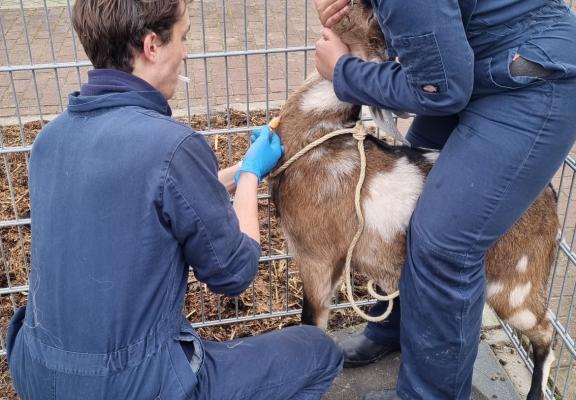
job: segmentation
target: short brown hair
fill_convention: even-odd
[[[76,0],[73,9],[73,25],[87,55],[95,68],[112,68],[131,73],[133,69],[133,58],[143,49],[143,40],[146,34],[152,32],[157,34],[162,43],[170,42],[173,27],[183,13],[187,2],[183,0]]]

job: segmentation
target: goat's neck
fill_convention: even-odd
[[[360,115],[360,107],[338,100],[334,92],[332,82],[324,79],[317,74],[313,74],[300,88],[289,97],[282,111],[279,132],[285,148],[285,159],[289,158],[308,144],[330,132],[347,127],[353,127]]]

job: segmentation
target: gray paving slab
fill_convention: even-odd
[[[507,373],[503,368],[489,345],[485,342],[479,343],[479,350],[474,367],[473,380],[473,393],[472,398],[480,400],[485,399],[514,400],[519,400],[520,398]]]
[[[323,398],[323,400],[361,400],[365,394],[370,391],[395,388],[398,372],[400,365],[400,353],[395,353],[371,365],[359,368],[344,369],[342,373],[336,378],[329,392]],[[361,324],[350,328],[334,332],[332,334],[336,341],[347,335],[362,331],[365,325]]]
[[[401,360],[401,353],[395,353],[373,364],[359,368],[345,369],[335,380],[329,392],[324,396],[322,400],[362,400],[366,393],[376,390],[391,389],[395,387]],[[488,343],[481,341],[478,354],[474,368],[472,400],[519,400],[520,398],[508,374],[503,368]],[[362,331],[364,324],[331,333],[336,340],[346,335]],[[526,368],[522,365],[517,368]]]

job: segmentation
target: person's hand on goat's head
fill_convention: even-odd
[[[338,60],[343,54],[349,54],[350,50],[348,46],[340,39],[338,35],[328,28],[324,28],[320,38],[316,43],[316,48],[315,57],[316,67],[321,76],[328,80],[332,80],[335,67]]]
[[[314,0],[315,6],[319,16],[321,22],[323,26],[329,28],[335,25],[346,14],[348,7],[349,0]]]

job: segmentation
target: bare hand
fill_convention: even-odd
[[[314,0],[315,6],[319,16],[321,22],[323,26],[329,28],[335,25],[345,14],[348,10],[348,0]]]
[[[332,80],[335,67],[338,60],[343,54],[349,54],[350,51],[348,47],[333,31],[328,28],[324,28],[322,31],[322,36],[316,43],[316,48],[315,57],[316,67],[321,76],[328,80]]]

